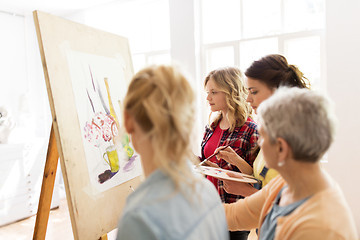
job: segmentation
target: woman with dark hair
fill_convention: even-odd
[[[302,72],[294,65],[289,64],[284,56],[277,54],[271,54],[273,55],[268,55],[252,63],[245,73],[245,84],[248,90],[247,102],[251,105],[252,109],[257,113],[257,109],[262,102],[271,96],[280,86],[284,86],[302,88],[309,88],[310,84],[307,78],[305,78]],[[273,178],[277,175],[276,171],[265,166],[262,151],[260,150],[253,164],[253,173],[258,182],[259,183],[253,186],[248,184],[231,181],[223,181],[225,190],[229,193],[238,194],[244,196],[248,196],[256,192],[263,187]],[[220,148],[215,151],[220,153],[216,156],[234,165],[237,165],[238,163],[243,161],[241,157],[228,149],[222,149]]]

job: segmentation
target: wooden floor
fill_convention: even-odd
[[[59,208],[50,211],[49,219],[48,223],[46,236],[45,240],[69,240],[74,239],[72,231],[70,218],[67,205],[66,198],[61,199]],[[35,224],[36,216],[31,217],[2,227],[0,227],[0,239],[6,239],[27,240],[32,239]],[[108,234],[108,240],[116,239],[116,229]]]
[[[49,219],[48,224],[46,236],[45,240],[69,240],[74,239],[73,237],[70,219],[66,199],[61,199],[59,208],[50,211]],[[31,217],[2,227],[0,227],[0,233],[1,239],[6,239],[27,240],[32,239],[35,224],[36,216]],[[116,239],[116,229],[108,234],[108,240],[112,240]],[[253,240],[257,239],[256,234],[251,233],[248,239]]]

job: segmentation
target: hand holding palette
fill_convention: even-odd
[[[206,175],[210,176],[223,180],[227,180],[240,182],[251,183],[257,183],[257,181],[253,176],[228,170],[224,169],[211,167],[203,166],[195,166],[195,170],[200,173]],[[240,177],[231,177],[226,174],[230,172],[231,172],[238,173],[236,174]]]

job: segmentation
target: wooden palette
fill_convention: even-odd
[[[236,172],[232,171],[219,168],[210,167],[206,166],[196,166],[195,169],[198,172],[202,174],[210,176],[223,180],[227,180],[240,182],[251,183],[257,183],[258,181],[252,176],[241,173],[241,177],[237,178],[228,176],[227,173],[229,172]]]

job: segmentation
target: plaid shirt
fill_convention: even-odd
[[[254,149],[257,145],[258,134],[257,127],[256,123],[249,117],[246,122],[240,127],[235,127],[234,131],[232,132],[225,130],[219,142],[219,146],[224,146],[230,143],[233,143],[229,146],[242,158],[251,166],[253,166],[253,163],[257,155],[252,154]],[[217,189],[223,203],[231,203],[235,202],[239,199],[243,198],[242,196],[230,194],[225,191],[223,185],[223,181],[218,180],[218,185]],[[204,154],[204,148],[211,136],[212,136],[214,132],[207,124],[201,147],[201,157],[203,161],[205,159]],[[239,169],[235,166],[230,164],[221,158],[217,163],[219,167],[225,169],[234,171],[239,172]],[[212,128],[215,129],[216,125],[212,124]]]

